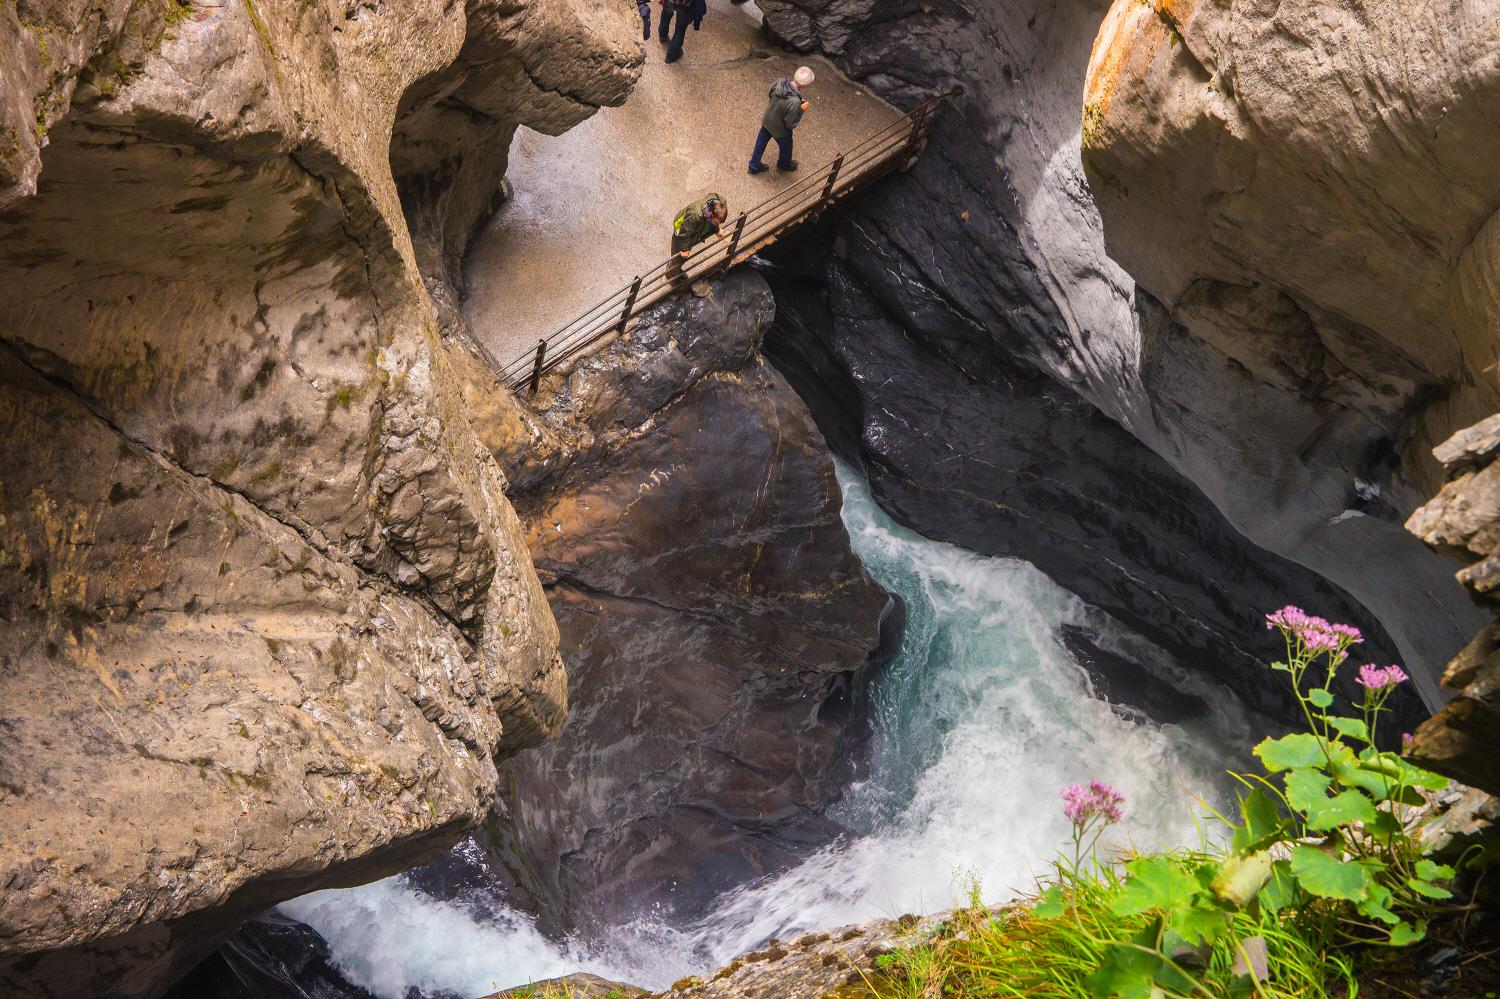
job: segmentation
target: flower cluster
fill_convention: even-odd
[[[1082,826],[1101,816],[1107,824],[1119,823],[1123,817],[1124,796],[1110,786],[1098,780],[1093,780],[1088,785],[1076,784],[1064,789],[1061,793],[1064,804],[1064,815],[1076,826]]]
[[[1280,630],[1283,634],[1300,642],[1305,649],[1313,654],[1325,652],[1341,657],[1348,646],[1362,642],[1362,634],[1358,628],[1340,623],[1332,623],[1321,617],[1308,614],[1300,608],[1293,605],[1288,605],[1266,617],[1268,629]]]
[[[1408,679],[1408,676],[1400,666],[1394,664],[1383,667],[1368,663],[1360,668],[1357,678],[1357,682],[1369,691],[1376,692],[1392,688]]]

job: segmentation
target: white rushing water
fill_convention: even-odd
[[[1245,719],[1225,711],[1190,728],[1134,722],[1092,695],[1089,681],[1055,638],[1060,625],[1084,627],[1102,647],[1163,663],[1164,658],[1022,561],[984,557],[924,538],[894,523],[875,503],[865,482],[841,466],[845,519],[854,549],[874,577],[906,602],[907,622],[903,647],[874,690],[873,765],[832,814],[861,835],[823,849],[789,872],[727,894],[703,922],[689,927],[624,926],[608,941],[562,945],[545,939],[523,915],[479,913],[411,891],[399,877],[361,888],[317,893],[282,906],[286,913],[315,927],[329,942],[333,960],[350,979],[383,999],[404,999],[410,988],[472,996],[580,970],[656,988],[684,975],[711,969],[773,937],[904,913],[940,911],[964,899],[966,884],[977,877],[987,901],[999,901],[1027,888],[1069,837],[1057,792],[1068,784],[1095,778],[1111,782],[1127,796],[1127,815],[1114,840],[1143,847],[1198,842],[1192,794],[1214,794],[1231,756],[1205,747],[1240,747],[1249,741]],[[1189,687],[1194,681],[1161,667],[1172,682]]]

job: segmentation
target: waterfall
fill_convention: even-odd
[[[922,537],[896,524],[878,507],[862,477],[840,465],[844,520],[855,551],[873,577],[907,603],[907,626],[902,648],[873,689],[874,730],[871,767],[835,807],[833,816],[856,833],[779,875],[726,893],[703,920],[673,927],[646,916],[603,940],[555,942],[543,937],[523,914],[472,910],[426,897],[393,878],[363,888],[315,893],[282,906],[284,912],[316,928],[329,942],[333,960],[351,980],[383,999],[406,999],[410,989],[469,997],[579,970],[658,989],[686,974],[711,970],[768,939],[875,918],[941,910],[962,901],[975,879],[990,902],[1025,891],[1068,837],[1057,792],[1068,784],[1099,777],[1127,796],[1127,814],[1111,845],[1146,848],[1200,841],[1195,794],[1219,797],[1222,771],[1250,739],[1250,722],[1223,696],[1200,689],[1215,714],[1184,726],[1154,724],[1095,698],[1088,677],[1059,642],[1059,628],[1084,629],[1099,646],[1127,654],[1175,686],[1192,688],[1194,681],[1145,644],[1019,559],[988,558]]]

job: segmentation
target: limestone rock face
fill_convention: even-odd
[[[467,55],[469,84],[513,79],[529,26],[574,16],[598,27],[515,104],[517,121],[566,125],[546,96],[576,74],[572,115],[628,86],[631,70],[603,17],[566,4],[533,20],[507,4],[284,2],[130,4],[56,0],[0,8],[0,473],[0,887],[0,991],[8,995],[152,995],[204,954],[247,913],[320,886],[365,882],[439,853],[489,810],[500,760],[559,731],[567,700],[557,632],[498,469],[464,414],[462,388],[419,273],[391,166],[393,125],[406,93]]]
[[[1428,544],[1467,563],[1456,576],[1479,604],[1500,613],[1500,459],[1500,414],[1454,435],[1434,452],[1452,477],[1432,500],[1413,514],[1407,526]],[[1500,794],[1500,625],[1499,621],[1485,628],[1450,662],[1442,683],[1458,696],[1417,730],[1412,755],[1423,765],[1492,794]]]
[[[621,925],[638,912],[657,904],[686,918],[721,891],[787,865],[838,832],[821,814],[841,785],[860,734],[858,701],[880,639],[889,601],[849,550],[831,458],[803,403],[758,351],[774,306],[764,281],[753,273],[736,273],[652,310],[626,337],[546,383],[538,397],[540,420],[562,447],[551,455],[540,445],[512,463],[513,491],[561,633],[572,707],[560,741],[509,761],[499,821],[487,828],[489,843],[520,876],[519,891],[550,923],[583,930]]]
[[[1110,447],[1050,459],[1071,474],[1131,475],[1159,457],[1177,474],[1174,505],[1208,500],[1226,522],[1175,551],[1222,550],[1229,531],[1344,588],[1382,622],[1434,704],[1442,665],[1484,620],[1447,581],[1452,571],[1402,529],[1404,520],[1435,488],[1422,447],[1485,414],[1478,385],[1488,364],[1468,319],[1427,327],[1448,272],[1395,266],[1394,254],[1433,242],[1403,220],[1441,199],[1446,160],[1420,174],[1429,146],[1401,130],[1443,131],[1442,149],[1472,148],[1481,164],[1493,129],[1466,125],[1450,145],[1449,119],[1407,106],[1406,89],[1434,81],[1378,78],[1432,62],[1467,101],[1484,91],[1487,12],[1455,6],[1451,26],[1422,5],[1381,4],[1367,15],[1369,30],[1391,36],[1378,60],[1351,23],[1338,31],[1316,27],[1309,17],[1357,17],[1317,3],[1171,3],[1202,23],[1228,24],[1212,43],[1246,69],[1256,59],[1282,76],[1254,85],[1257,93],[1281,93],[1285,124],[1300,146],[1282,160],[1322,179],[1319,190],[1379,217],[1385,203],[1413,206],[1318,253],[1318,234],[1334,231],[1337,213],[1281,214],[1282,230],[1260,232],[1255,219],[1274,214],[1259,198],[1317,193],[1274,172],[1255,132],[1217,144],[1208,84],[1182,68],[1182,84],[1141,68],[1152,58],[1182,62],[1203,47],[1185,26],[1176,46],[1149,4],[1120,0],[1114,10],[1161,38],[1095,61],[1118,77],[1109,102],[1082,113],[1091,44],[1114,53],[1106,0],[879,5],[859,0],[763,0],[768,25],[784,39],[828,53],[854,76],[899,104],[962,87],[933,126],[931,145],[916,167],[841,209],[819,251],[841,246],[860,287],[833,296],[843,323],[903,319],[911,349],[972,391],[1012,395],[988,423],[938,429],[905,403],[945,386],[854,373],[861,417],[889,412],[878,454],[898,443],[955,496],[996,500],[987,447],[1029,448],[1030,407],[1011,386],[1048,382],[1127,431]],[[1290,573],[1277,593],[1229,588],[1213,610],[1233,635],[1250,636],[1266,602],[1320,600]],[[1363,132],[1344,128],[1300,80],[1340,77],[1353,89],[1369,73]],[[1485,221],[1483,175],[1468,164],[1455,175],[1465,187],[1452,209],[1474,213],[1445,236],[1453,262]],[[1336,271],[1352,281],[1371,254],[1391,264],[1366,280],[1382,289],[1354,312],[1358,292],[1342,285],[1338,297],[1309,295],[1305,286]],[[1147,536],[1175,519],[1124,495],[1117,515]],[[1222,639],[1205,636],[1201,605],[1170,624],[1187,643],[1222,652]],[[1301,249],[1258,278],[1255,261],[1229,258],[1247,226],[1244,245],[1262,261],[1287,239]],[[1134,556],[1118,564],[1136,586],[1157,587],[1162,559]],[[1240,194],[1228,178],[1254,168],[1254,189]],[[1422,60],[1400,51],[1396,38],[1422,38]],[[1147,264],[1158,258],[1179,262],[1168,282]],[[1060,520],[1086,516],[1085,508],[1053,505]],[[952,518],[912,523],[929,534]],[[1462,301],[1481,301],[1477,279]],[[1086,137],[1089,177],[1079,158]]]
[[[1492,219],[1500,200],[1491,165],[1500,148],[1491,123],[1500,101],[1500,70],[1492,58],[1500,37],[1500,13],[1481,5],[1378,2],[1348,9],[1316,3],[1120,2],[1105,18],[1093,52],[1084,100],[1083,153],[1112,256],[1199,336],[1242,343],[1237,357],[1257,378],[1273,378],[1241,353],[1257,353],[1273,366],[1292,362],[1307,402],[1351,424],[1390,424],[1412,411],[1402,448],[1420,489],[1435,480],[1427,449],[1456,429],[1500,407],[1499,342],[1494,335]],[[1277,310],[1246,314],[1245,303],[1258,299],[1278,302]],[[1244,337],[1247,317],[1262,343]],[[1267,345],[1285,340],[1289,353]]]

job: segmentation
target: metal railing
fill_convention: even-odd
[[[543,375],[613,333],[623,333],[630,320],[669,295],[687,288],[692,282],[721,273],[745,260],[803,221],[817,216],[838,200],[912,161],[920,149],[927,122],[949,94],[931,97],[820,169],[803,174],[799,180],[723,225],[719,236],[700,244],[686,259],[671,257],[629,282],[507,364],[501,376],[514,391],[524,388],[534,395]]]

